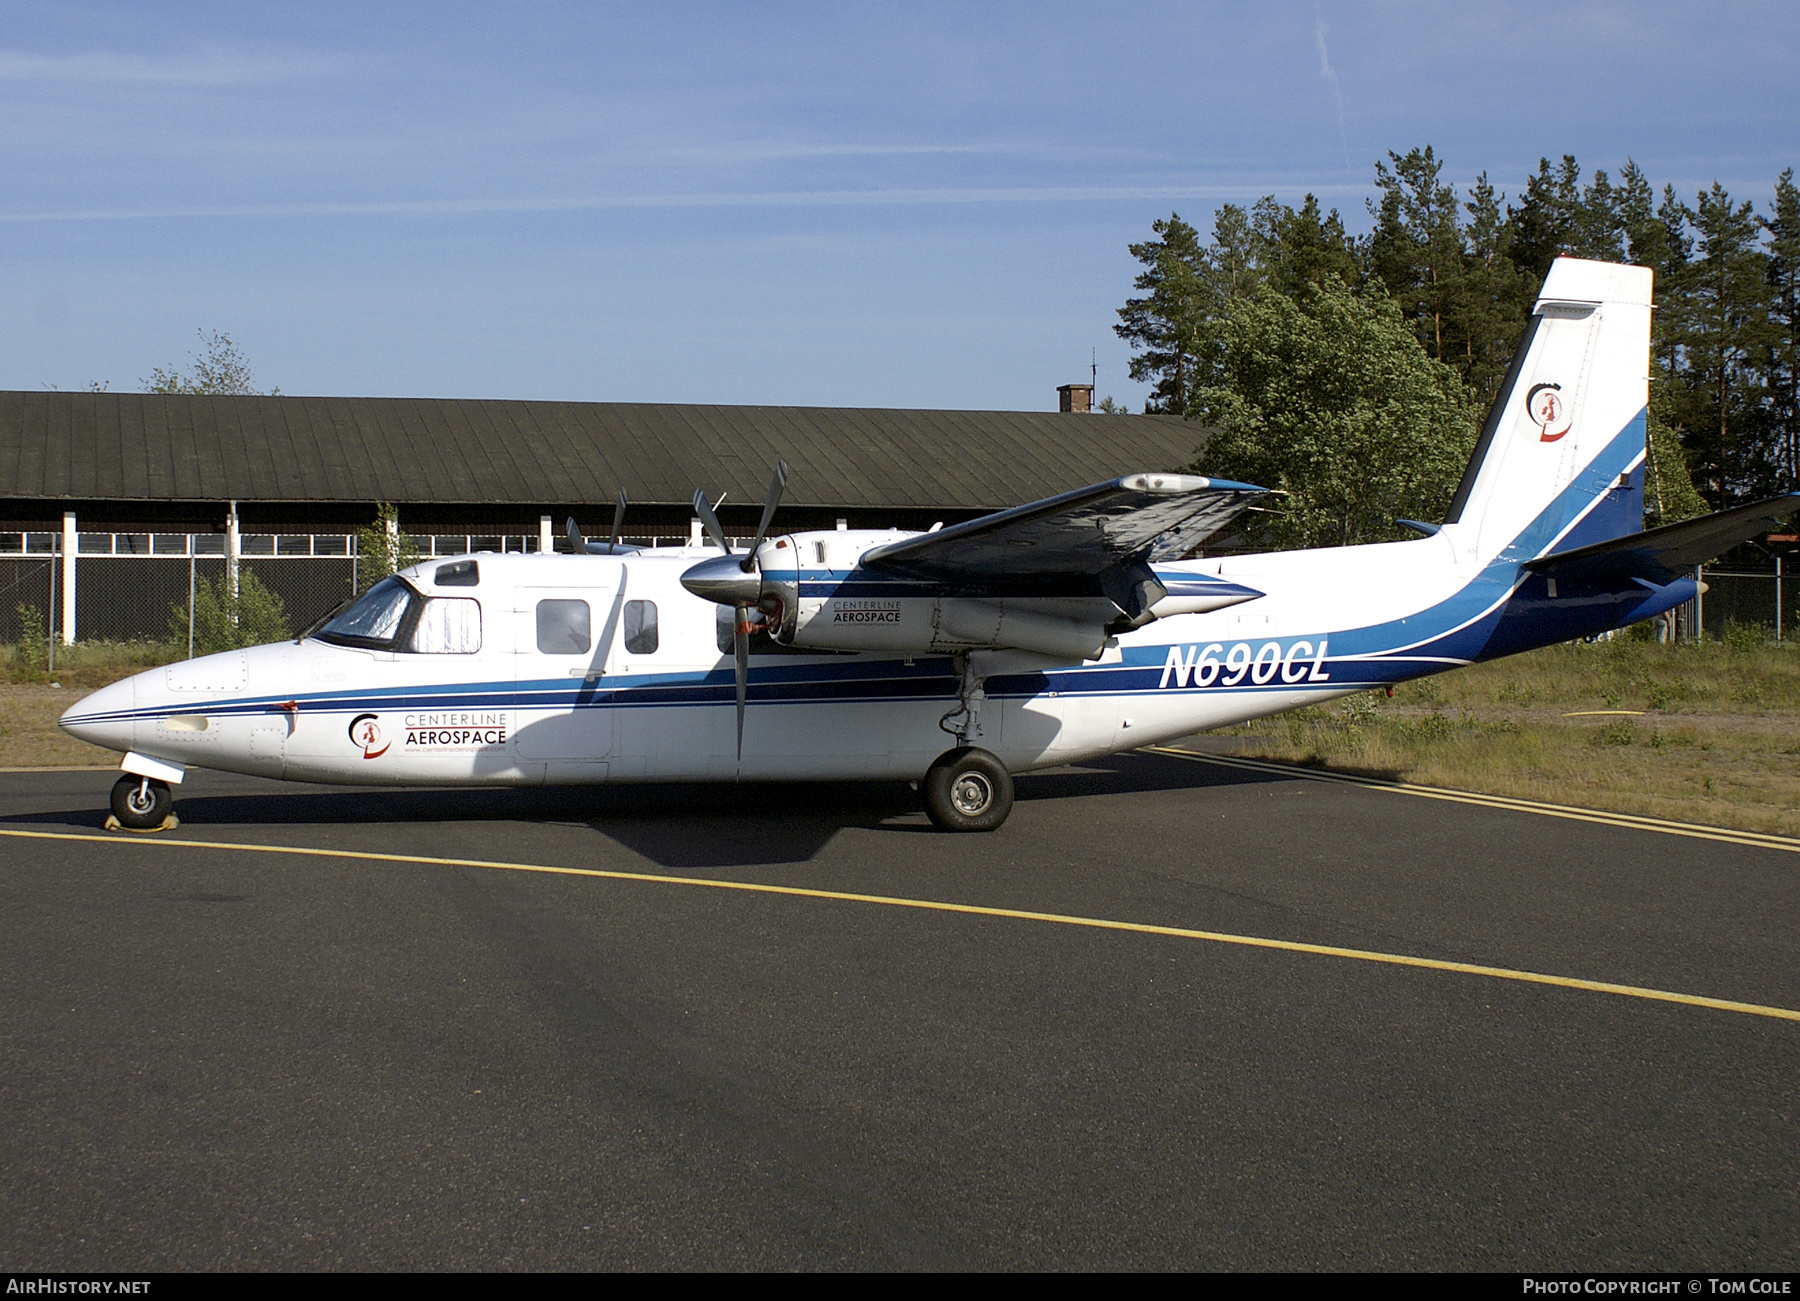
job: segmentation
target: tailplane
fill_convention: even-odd
[[[1446,527],[1484,562],[1502,558],[1522,561],[1609,540],[1642,530],[1652,277],[1648,268],[1560,257],[1552,265],[1525,332],[1446,517]]]

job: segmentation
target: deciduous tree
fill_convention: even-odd
[[[1195,468],[1198,472],[1258,482],[1288,494],[1278,513],[1267,516],[1272,542],[1289,547],[1375,542],[1402,535],[1395,518],[1441,519],[1467,459],[1476,433],[1476,411],[1454,370],[1428,356],[1393,301],[1380,292],[1359,295],[1334,274],[1290,297],[1268,287],[1232,304],[1225,324],[1219,381],[1197,389],[1188,414],[1217,428]]]

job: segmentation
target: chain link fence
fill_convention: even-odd
[[[1800,575],[1781,571],[1765,572],[1715,571],[1707,568],[1701,572],[1708,589],[1697,603],[1696,619],[1701,637],[1718,641],[1730,629],[1761,630],[1766,637],[1785,642],[1800,634]]]

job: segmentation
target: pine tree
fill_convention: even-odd
[[[1463,281],[1463,243],[1456,190],[1440,181],[1441,164],[1428,144],[1402,157],[1389,151],[1392,172],[1385,163],[1376,163],[1376,183],[1381,192],[1380,203],[1368,203],[1376,222],[1369,244],[1369,266],[1399,307],[1432,359],[1444,361],[1456,355],[1453,323],[1462,311]]]
[[[1760,379],[1755,364],[1766,351],[1769,335],[1769,257],[1759,246],[1760,229],[1751,202],[1736,204],[1718,182],[1699,194],[1692,221],[1702,244],[1689,281],[1689,328],[1683,341],[1693,422],[1684,441],[1715,507],[1725,507],[1742,496],[1769,491],[1772,475],[1760,437]]]
[[[1183,413],[1193,380],[1196,329],[1204,312],[1203,293],[1204,256],[1198,231],[1173,212],[1169,219],[1153,222],[1153,232],[1158,238],[1129,246],[1129,251],[1145,268],[1132,283],[1144,296],[1130,299],[1118,312],[1120,321],[1114,332],[1135,349],[1128,373],[1134,381],[1153,381],[1153,390],[1144,411]]]
[[[1520,270],[1511,257],[1512,229],[1502,214],[1503,195],[1497,193],[1484,171],[1479,175],[1464,206],[1469,218],[1465,231],[1464,290],[1455,332],[1462,344],[1460,355],[1451,359],[1483,405],[1491,404],[1517,347],[1536,288],[1535,278]]]
[[[1765,363],[1771,460],[1776,470],[1776,486],[1784,492],[1800,488],[1800,190],[1795,187],[1793,169],[1788,167],[1777,180],[1771,216],[1760,221],[1769,238],[1768,254],[1769,320]]]
[[[1263,198],[1253,209],[1253,226],[1261,246],[1259,255],[1270,284],[1291,297],[1300,293],[1304,286],[1321,284],[1327,275],[1334,275],[1353,288],[1362,280],[1358,244],[1347,235],[1340,214],[1334,209],[1322,216],[1317,198],[1309,192],[1298,210],[1276,202],[1272,196]]]

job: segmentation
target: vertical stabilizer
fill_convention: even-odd
[[[1524,335],[1445,520],[1483,562],[1497,558],[1526,559],[1635,532],[1642,527],[1652,276],[1648,268],[1560,257],[1552,265]]]

